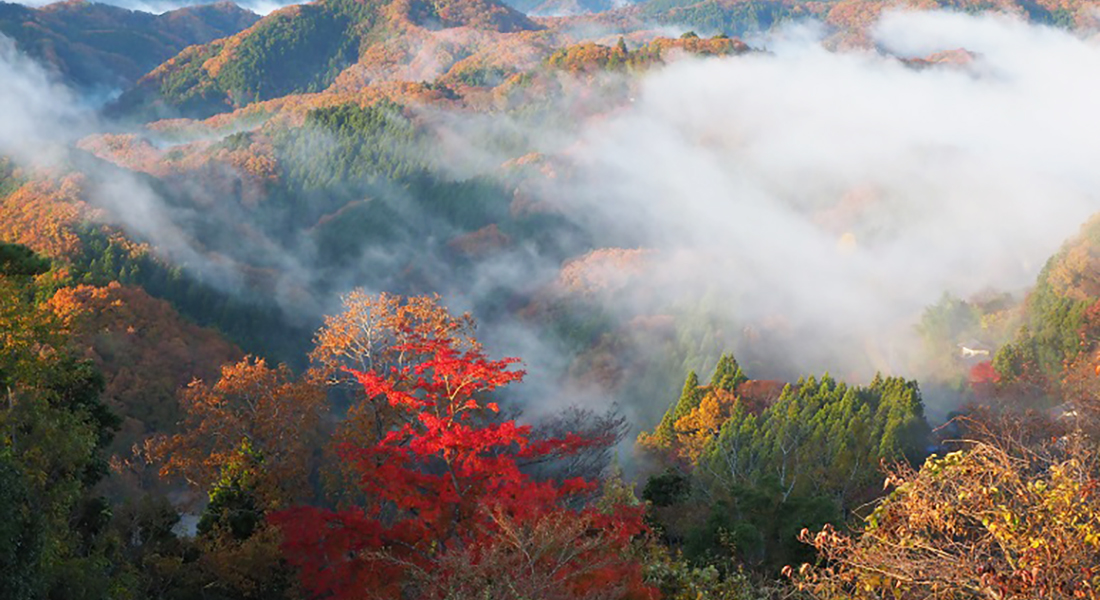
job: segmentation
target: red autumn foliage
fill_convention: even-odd
[[[996,385],[1000,380],[1000,376],[995,369],[990,361],[983,361],[973,366],[970,370],[968,380],[970,386],[976,398],[981,399],[988,399],[996,395]]]
[[[519,359],[488,360],[479,348],[459,350],[452,339],[415,337],[400,350],[424,360],[392,368],[390,373],[353,372],[373,402],[386,402],[403,415],[403,422],[370,447],[344,443],[338,454],[356,471],[366,504],[337,511],[302,506],[274,514],[271,520],[283,530],[285,556],[300,569],[304,587],[316,596],[339,599],[388,598],[444,598],[480,585],[483,591],[501,582],[494,574],[504,562],[514,565],[508,575],[515,593],[529,594],[533,585],[544,598],[608,598],[651,597],[650,590],[642,583],[640,565],[629,558],[632,538],[643,531],[641,507],[620,507],[604,512],[589,508],[574,511],[564,505],[593,490],[593,482],[578,478],[563,481],[537,480],[519,467],[532,459],[573,454],[597,442],[574,434],[552,439],[534,439],[530,427],[498,418],[498,407],[485,394],[523,378],[525,372],[510,369]],[[538,560],[529,560],[532,547],[566,548]]]
[[[787,385],[787,382],[776,380],[746,380],[737,385],[736,394],[743,406],[751,412],[758,415],[777,401]]]

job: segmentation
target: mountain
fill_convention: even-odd
[[[435,32],[465,31],[467,35],[535,31],[541,27],[514,9],[490,0],[397,0],[387,3],[376,0],[321,0],[314,3],[287,7],[271,14],[239,34],[188,49],[142,78],[134,88],[126,92],[110,110],[111,114],[151,116],[177,111],[185,116],[204,117],[253,103],[297,93],[319,92],[335,84],[344,71],[357,66],[360,73],[384,70],[396,63],[406,64]]]
[[[936,0],[932,3],[915,0],[840,0],[825,2],[798,0],[646,0],[635,5],[611,11],[600,17],[600,21],[618,23],[654,23],[696,29],[701,33],[722,33],[740,36],[749,33],[765,31],[782,22],[812,19],[823,21],[834,32],[833,43],[837,45],[868,45],[866,31],[883,11],[894,8],[922,9],[937,8],[972,13],[995,11],[1018,15],[1036,23],[1060,27],[1086,26],[1093,21],[1093,4],[1087,0],[1070,0],[1066,2],[1055,0]]]
[[[623,557],[643,557],[666,598],[779,597],[781,566],[822,561],[797,533],[862,523],[863,508],[883,497],[881,465],[913,466],[951,443],[930,436],[924,397],[940,415],[976,402],[1027,394],[1025,408],[1100,398],[1100,216],[1051,259],[1028,298],[978,286],[1030,276],[1036,246],[1010,237],[1055,223],[1013,210],[1016,186],[1048,214],[1064,192],[1092,201],[1087,102],[1067,120],[1035,108],[989,48],[958,45],[914,59],[874,53],[866,33],[879,10],[918,1],[968,11],[1000,10],[1050,24],[1085,18],[1084,9],[1012,0],[656,0],[617,8],[608,0],[317,0],[259,17],[225,4],[150,15],[89,3],[1,7],[21,46],[82,88],[127,87],[103,118],[42,161],[0,157],[0,425],[0,512],[0,565],[23,561],[29,567],[0,570],[4,599],[71,598],[193,598],[299,600],[305,594],[342,598],[481,597],[634,598],[603,589],[545,593],[529,583],[533,556],[592,556],[583,549],[610,539],[646,542]],[[525,511],[473,500],[488,480],[447,482],[446,437],[479,451],[493,471],[517,449],[541,482],[574,482],[571,472],[610,473],[588,522],[568,521],[600,487],[577,486],[563,519],[521,523]],[[766,29],[802,15],[826,20],[835,52],[769,53],[729,35]],[[1043,501],[1020,522],[1091,488],[1060,486],[1060,466],[1024,490]],[[628,430],[653,432],[622,465],[637,474],[641,504],[611,462],[611,448]],[[526,389],[498,390],[513,359],[490,361],[471,340],[473,320],[446,316],[443,302],[475,319],[487,355],[522,357]],[[660,535],[602,531],[607,505],[620,499]],[[458,495],[498,539],[430,537],[475,521],[436,500]],[[345,521],[359,533],[298,517],[371,502]],[[1023,111],[992,113],[982,129],[920,126],[965,121],[1020,98]],[[585,445],[583,456],[544,460],[528,448],[562,449],[558,433]],[[444,421],[466,425],[433,441],[405,434]],[[1002,130],[1021,141],[999,162],[985,160]],[[461,401],[406,415],[404,404],[433,401],[442,389]],[[621,577],[557,570],[581,583],[611,587]],[[1032,66],[1049,64],[1023,42],[1005,45]],[[386,566],[343,570],[349,561],[378,556]],[[446,527],[420,528],[433,515],[459,515]],[[1077,547],[1096,565],[1094,530]],[[1013,169],[1041,171],[1034,180],[996,177]],[[362,392],[338,367],[364,369]],[[1066,94],[1044,75],[1042,100]],[[937,474],[957,472],[960,454],[952,451]],[[345,548],[314,546],[312,534],[350,544]],[[408,547],[438,563],[386,553]],[[375,490],[393,484],[406,508]],[[426,587],[457,575],[454,592]],[[1089,513],[1064,523],[1096,522],[1100,502]],[[532,444],[507,434],[530,425]],[[1062,31],[1030,28],[1075,45]],[[1016,121],[1036,121],[1039,128],[1007,129]],[[364,584],[365,571],[393,589]],[[877,578],[860,598],[878,599]],[[304,549],[318,564],[293,562]],[[390,522],[363,521],[377,509]],[[408,563],[415,574],[387,572]]]
[[[77,88],[107,90],[128,87],[150,70],[187,47],[231,35],[255,23],[259,16],[230,2],[183,8],[157,15],[78,0],[33,8],[18,4],[0,3],[0,33],[13,39],[19,49],[52,68],[69,84]]]
[[[1079,234],[1066,242],[1041,271],[1023,306],[1023,324],[1012,342],[1000,348],[993,360],[1001,385],[1012,395],[1033,398],[1055,390],[1061,399],[1091,402],[1098,392],[1096,377],[1100,372],[1100,251],[1100,215],[1096,215],[1083,225]]]
[[[526,14],[533,16],[553,17],[592,14],[614,10],[631,4],[630,0],[511,0],[506,4]]]

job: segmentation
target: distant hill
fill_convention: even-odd
[[[1024,327],[1018,333],[1014,342],[1002,348],[995,357],[994,364],[1004,380],[1013,382],[1046,379],[1045,385],[1063,384],[1067,386],[1074,383],[1073,371],[1085,368],[1089,377],[1094,378],[1100,371],[1095,366],[1100,358],[1100,213],[1083,225],[1079,234],[1065,243],[1058,253],[1051,258],[1041,272],[1024,305]]]
[[[203,45],[191,47],[143,77],[136,87],[125,93],[111,109],[112,114],[145,117],[179,114],[191,117],[205,117],[253,103],[293,94],[322,91],[334,83],[343,70],[362,62],[389,64],[397,53],[408,55],[407,49],[387,48],[386,42],[399,42],[407,47],[431,32],[461,28],[472,31],[504,33],[536,30],[541,27],[519,12],[493,0],[395,0],[389,3],[376,0],[321,0],[310,4],[290,6],[274,12],[239,34]]]
[[[509,0],[505,3],[529,15],[536,16],[564,16],[599,13],[625,7],[634,4],[634,0]]]
[[[652,0],[612,9],[613,0],[509,0],[512,5],[531,12],[594,13],[579,16],[530,17],[497,0],[318,0],[314,3],[284,7],[235,35],[188,48],[149,73],[108,108],[108,115],[144,122],[179,117],[201,119],[274,100],[309,94],[355,94],[390,83],[436,83],[445,97],[455,87],[495,85],[532,68],[555,53],[585,41],[600,44],[608,62],[620,62],[608,55],[619,34],[629,39],[631,47],[645,46],[657,33],[655,26],[734,36],[767,30],[786,21],[811,18],[826,22],[832,33],[830,43],[835,46],[869,46],[868,27],[886,7],[915,7],[917,0],[841,0],[825,2],[802,0]],[[1060,26],[1085,25],[1091,15],[1086,0],[1054,5],[1054,0],[936,0],[941,7],[969,12],[996,11],[1020,15],[1033,21]],[[586,51],[579,62],[593,62]]]
[[[128,87],[150,70],[187,47],[234,34],[256,22],[260,16],[228,2],[183,8],[157,15],[107,5],[75,0],[34,8],[18,4],[0,3],[0,33],[13,39],[19,49],[56,70],[67,84],[84,89],[115,89]]]
[[[822,2],[810,0],[646,0],[631,6],[608,12],[607,22],[637,21],[695,29],[701,34],[723,33],[736,36],[767,30],[783,21],[794,21],[808,18],[823,21],[836,32],[834,41],[840,45],[865,44],[867,29],[883,10],[894,8],[930,9],[936,7],[970,13],[997,11],[1019,15],[1033,22],[1067,28],[1092,23],[1094,3],[1088,0],[938,0],[929,3],[918,0],[839,0]]]

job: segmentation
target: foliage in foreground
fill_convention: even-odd
[[[372,445],[344,444],[339,456],[356,470],[365,502],[338,511],[302,506],[277,513],[272,518],[284,533],[284,549],[291,562],[301,569],[304,586],[316,595],[337,598],[481,598],[603,598],[652,597],[652,590],[643,583],[640,564],[632,558],[631,539],[642,532],[641,509],[629,506],[571,509],[594,485],[582,479],[537,480],[520,468],[525,459],[571,455],[596,442],[575,435],[535,440],[530,427],[496,418],[500,408],[487,397],[492,391],[523,378],[523,372],[509,369],[516,359],[490,360],[477,348],[458,351],[454,339],[414,339],[397,349],[422,359],[381,374],[373,370],[355,373],[371,402],[387,402],[403,422]]]
[[[979,437],[958,451],[929,458],[918,471],[901,465],[890,471],[888,482],[896,488],[868,518],[862,530],[850,536],[828,527],[815,534],[804,531],[801,537],[816,548],[824,562],[819,567],[805,566],[794,576],[800,587],[819,598],[877,599],[972,598],[1096,598],[1100,592],[1100,482],[1095,441],[1080,430],[1062,434],[1053,423],[1046,431],[1030,426],[1025,432],[1031,440],[997,434]]]
[[[881,462],[919,460],[924,452],[928,430],[917,384],[898,377],[876,378],[867,386],[850,386],[827,375],[803,379],[792,385],[749,380],[733,357],[723,355],[706,387],[691,372],[679,397],[652,433],[643,433],[638,444],[668,470],[649,479],[642,497],[652,502],[651,519],[660,526],[669,544],[682,548],[687,558],[699,565],[729,567],[731,558],[745,567],[772,574],[787,564],[812,559],[812,550],[796,540],[799,529],[831,523],[843,528],[855,509],[878,496]]]

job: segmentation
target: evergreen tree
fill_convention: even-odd
[[[723,354],[719,360],[710,381],[710,385],[714,388],[723,390],[732,393],[736,391],[737,387],[748,379],[732,354]]]
[[[9,277],[31,277],[44,273],[49,270],[50,266],[49,260],[36,254],[29,248],[20,244],[12,244],[0,242],[0,274]]]
[[[703,394],[697,373],[692,369],[688,375],[678,400],[665,414],[655,432],[658,439],[663,443],[671,444],[675,436],[674,425],[676,421],[698,406]]]
[[[77,360],[68,353],[67,341],[50,314],[37,304],[34,285],[26,276],[42,269],[43,262],[34,255],[9,247],[5,256],[17,258],[5,262],[5,268],[18,276],[0,275],[0,391],[5,396],[0,404],[0,508],[8,519],[0,529],[0,587],[5,597],[106,598],[110,580],[103,536],[110,513],[106,503],[95,495],[92,488],[107,472],[101,452],[120,423],[99,398],[105,380],[90,363]]]

